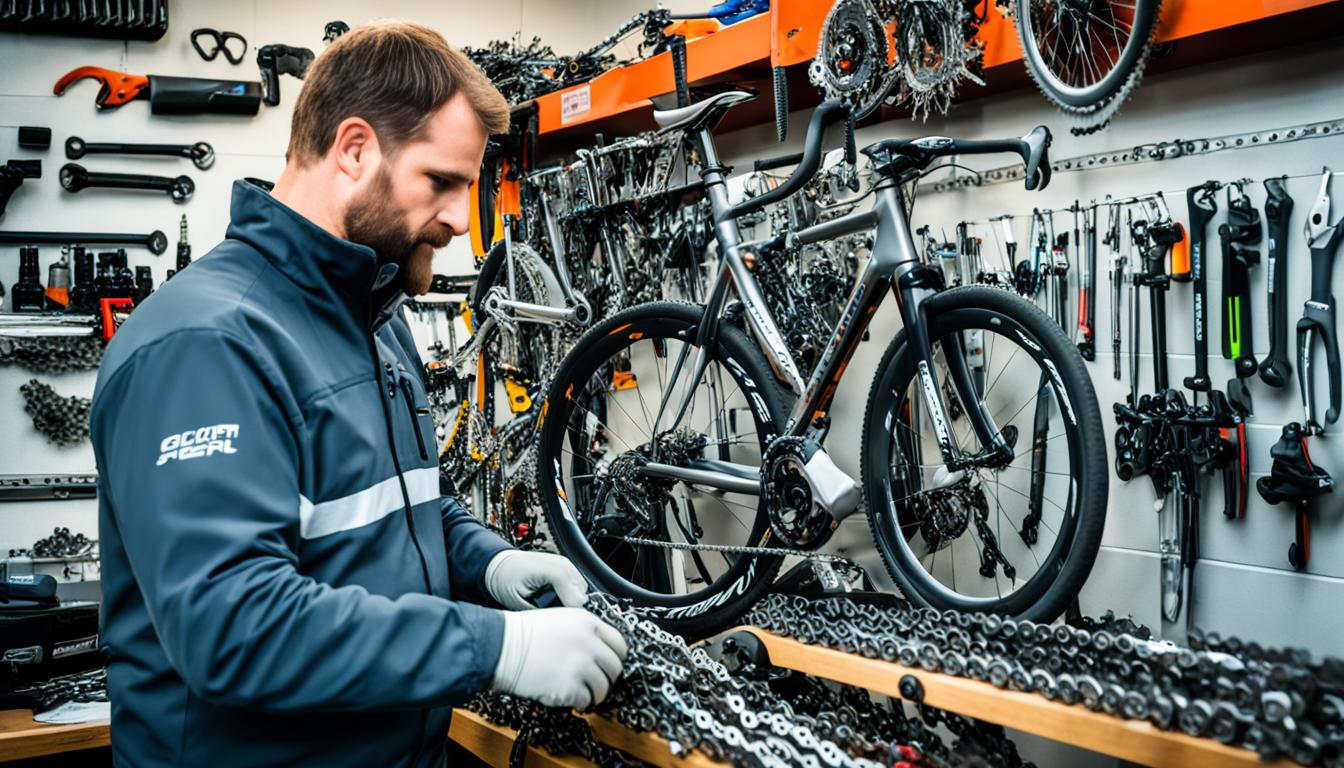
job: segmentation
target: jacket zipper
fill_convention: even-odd
[[[428,460],[429,456],[425,445],[424,436],[419,421],[419,415],[415,405],[413,391],[408,381],[404,378],[399,377],[401,388],[405,396],[407,407],[412,423],[417,440],[420,455],[422,460]]]
[[[391,363],[382,363],[378,353],[376,336],[371,334],[369,338],[369,349],[374,368],[375,380],[379,382],[379,398],[384,418],[387,440],[403,499],[404,515],[410,536],[418,555],[427,595],[433,593],[426,559],[414,526],[413,512],[408,490],[397,453],[392,415],[388,405],[388,400],[395,397],[396,392],[395,375]],[[428,712],[422,709],[419,714],[419,729],[411,762],[412,766],[419,756],[425,740],[425,732],[428,722]],[[385,371],[387,375],[387,397],[383,398],[382,379]]]

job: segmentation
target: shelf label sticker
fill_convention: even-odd
[[[590,111],[591,103],[590,84],[585,84],[580,87],[561,94],[560,117],[561,125],[567,125]]]

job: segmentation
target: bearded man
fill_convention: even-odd
[[[560,556],[515,551],[438,491],[437,448],[413,338],[398,309],[403,298],[429,289],[433,251],[468,230],[469,187],[478,173],[488,135],[508,129],[508,106],[479,70],[432,29],[398,21],[360,27],[333,43],[312,65],[295,108],[285,170],[271,193],[247,180],[235,182],[227,239],[140,305],[110,343],[99,376],[90,420],[98,468],[103,590],[102,639],[108,655],[114,761],[119,765],[444,766],[450,709],[484,688],[503,690],[559,706],[585,707],[601,700],[621,670],[627,646],[617,631],[580,608],[588,588],[577,570]],[[550,589],[566,607],[536,608],[532,598]]]

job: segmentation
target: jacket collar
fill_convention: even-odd
[[[382,263],[373,248],[336,237],[274,198],[268,191],[246,180],[239,180],[234,183],[231,205],[231,221],[225,237],[247,243],[290,279],[319,298],[341,303],[363,327],[375,330],[396,312],[405,297],[395,279],[398,268],[394,263]]]

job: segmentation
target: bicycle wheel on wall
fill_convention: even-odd
[[[1085,118],[1090,130],[1102,127],[1141,79],[1150,54],[1159,16],[1160,0],[1015,0],[1015,21],[1027,68],[1046,97],[1064,111]]]
[[[886,350],[871,391],[865,423],[862,461],[867,515],[882,559],[904,594],[912,601],[942,609],[995,612],[1037,621],[1051,621],[1079,593],[1098,552],[1105,518],[1108,483],[1106,449],[1096,397],[1080,356],[1057,325],[1027,301],[997,288],[969,287],[949,290],[928,301],[930,335],[946,353],[947,345],[972,342],[976,352],[967,356],[981,403],[1014,449],[1014,460],[1003,466],[956,471],[944,466],[916,377],[913,351],[903,330]],[[982,449],[964,415],[948,424],[955,441],[968,456]]]

